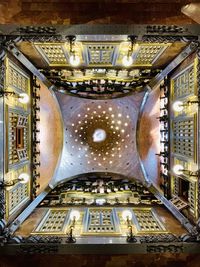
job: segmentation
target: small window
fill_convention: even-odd
[[[16,130],[16,149],[23,149],[24,147],[24,128],[21,128],[17,127]]]
[[[184,200],[188,202],[188,197],[189,185],[189,181],[187,181],[183,179],[180,178],[179,181],[179,196]]]

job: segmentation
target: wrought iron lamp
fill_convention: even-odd
[[[30,176],[26,173],[21,173],[17,179],[14,179],[10,181],[0,181],[0,187],[3,188],[13,186],[19,182],[23,184],[25,184],[29,182],[30,178]]]
[[[125,219],[123,220],[127,222],[127,226],[129,231],[127,237],[127,242],[137,242],[136,238],[133,235],[131,220],[132,218],[132,214],[130,210],[124,210],[122,213],[122,218]]]
[[[186,103],[184,103],[181,101],[175,101],[172,106],[173,110],[177,112],[181,112],[184,108],[185,107],[187,107],[191,104],[196,104],[200,105],[200,102],[197,100],[191,100],[187,101]]]
[[[76,67],[80,64],[80,58],[76,53],[74,49],[74,45],[76,38],[75,36],[67,36],[67,38],[69,42],[70,49],[70,53],[69,62],[71,66]]]
[[[175,166],[174,164],[173,171],[176,175],[182,175],[184,173],[189,174],[187,175],[192,176],[199,177],[200,175],[200,170],[192,171],[185,169],[184,168],[182,165],[178,164],[176,164]]]
[[[80,212],[77,210],[72,210],[70,214],[70,218],[71,222],[69,229],[69,231],[67,235],[66,243],[75,243],[76,241],[76,239],[74,235],[73,236],[73,231],[75,227],[76,222],[80,217]]]
[[[13,97],[18,99],[19,102],[23,104],[27,104],[29,102],[29,98],[28,94],[24,93],[17,94],[16,92],[10,91],[2,91],[1,89],[0,93],[0,97],[9,96]]]
[[[128,36],[128,40],[131,42],[131,46],[130,44],[127,54],[128,55],[125,55],[122,59],[122,63],[124,67],[130,67],[133,63],[133,59],[132,55],[134,48],[135,41],[136,37],[134,36]]]

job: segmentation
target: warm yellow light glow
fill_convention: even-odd
[[[183,173],[182,169],[183,170],[184,169],[182,165],[178,164],[176,165],[174,165],[173,170],[174,173],[178,175],[182,175]]]
[[[75,67],[79,65],[80,63],[80,57],[76,55],[71,55],[69,59],[70,66],[71,65]]]
[[[79,220],[80,216],[80,212],[77,210],[72,210],[70,214],[70,220],[75,220],[73,219],[78,220]]]
[[[122,212],[122,216],[123,220],[127,221],[127,219],[130,220],[132,219],[132,214],[130,210],[125,210]]]
[[[25,184],[29,182],[30,178],[30,176],[26,173],[21,173],[18,178],[19,182],[23,184]]]
[[[18,101],[23,104],[27,104],[28,103],[30,98],[29,97],[26,93],[23,93],[19,94],[19,96]]]
[[[127,56],[127,55],[123,57],[122,62],[123,66],[128,67],[132,65],[133,63],[133,58],[131,56]]]
[[[184,107],[183,106],[183,102],[181,101],[175,101],[172,106],[173,110],[177,112],[181,112],[182,111]]]

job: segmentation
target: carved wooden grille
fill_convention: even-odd
[[[190,208],[193,213],[195,213],[197,209],[196,204],[197,200],[196,189],[197,184],[198,183],[194,182],[191,181],[189,185],[188,198]]]
[[[175,78],[174,79],[174,98],[177,98],[189,95],[194,93],[194,68],[192,65],[191,67],[187,69],[182,73]]]
[[[88,46],[89,60],[90,64],[112,64],[112,57],[114,50],[115,46],[111,44],[91,44],[89,45]]]
[[[112,209],[89,209],[89,215],[88,230],[87,228],[88,233],[113,233],[115,232],[115,228],[114,224],[113,217]]]
[[[64,233],[66,228],[66,220],[68,212],[68,210],[52,209],[50,209],[44,217],[34,232],[47,233]]]
[[[24,200],[29,198],[29,186],[28,184],[24,184],[18,183],[9,191],[9,215],[13,213],[17,208]]]
[[[158,218],[155,214],[151,209],[133,209],[134,215],[136,221],[136,225],[138,232],[156,232],[165,231],[165,229],[163,225],[161,223]]]
[[[140,45],[139,50],[138,50],[136,58],[134,62],[134,65],[152,65],[156,60],[164,51],[167,47],[168,45],[165,46],[157,44],[153,44],[149,45]]]
[[[28,158],[27,150],[28,146],[28,126],[27,128],[28,117],[25,115],[20,115],[17,113],[11,111],[10,113],[9,111],[9,126],[8,130],[9,140],[9,148],[8,163],[9,165],[17,163],[19,161],[24,160]],[[17,126],[25,128],[24,129],[23,134],[23,141],[24,145],[23,149],[16,149],[16,127],[19,127]]]
[[[171,198],[170,200],[173,205],[179,210],[182,211],[180,210],[184,210],[183,209],[188,207],[188,203],[184,201],[180,198],[177,196],[173,196],[172,200]]]
[[[174,144],[174,153],[180,154],[180,155],[188,157],[194,157],[194,119],[192,118],[187,118],[185,119],[180,119],[173,122],[174,136],[173,134],[174,138],[173,142]]]
[[[38,44],[40,45],[36,45],[36,47],[40,53],[41,53],[43,57],[48,63],[48,64],[52,65],[57,64],[67,64],[66,59],[64,51],[63,46],[62,44]]]
[[[23,91],[27,92],[28,88],[28,81],[29,79],[15,68],[14,65],[9,64],[9,68],[8,73],[9,74],[8,81],[9,85],[17,88],[22,90]]]
[[[179,178],[177,177],[173,177],[174,185],[174,192],[173,193],[178,196],[179,192]]]

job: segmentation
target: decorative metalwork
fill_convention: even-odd
[[[58,245],[52,244],[47,244],[39,243],[36,245],[20,245],[20,251],[21,253],[30,254],[54,254],[58,252]]]
[[[181,238],[180,237],[173,234],[155,234],[153,235],[146,235],[139,237],[139,241],[142,243],[165,243],[178,242],[182,242]]]
[[[40,113],[40,107],[39,103],[40,99],[40,85],[37,84],[36,77],[34,77],[33,82],[32,101],[32,150],[33,178],[33,183],[32,192],[34,197],[36,197],[37,193],[37,191],[40,187],[39,181],[40,175],[39,167],[40,165],[40,160],[39,162],[40,156],[40,147],[39,149],[40,140],[38,139],[40,130],[39,126],[40,118],[39,111]]]
[[[147,252],[150,253],[183,253],[183,245],[148,245],[147,248]]]
[[[93,81],[89,80],[91,81],[77,82],[73,83],[65,82],[56,82],[54,83],[58,91],[64,93],[69,94],[80,97],[87,98],[93,98],[91,99],[100,98],[106,99],[111,98],[115,98],[125,96],[134,92],[135,91],[142,91],[145,84],[147,84],[143,81],[139,82],[137,82],[138,89],[134,89],[135,83],[136,82],[119,82],[104,80],[95,80]]]
[[[170,126],[168,114],[169,114],[169,90],[167,82],[167,78],[165,77],[163,81],[160,85],[160,117],[158,118],[160,122],[160,152],[161,153],[157,154],[160,158],[160,166],[161,166],[160,170],[160,175],[163,180],[161,186],[162,190],[164,191],[164,195],[167,197],[169,196],[170,188],[170,180],[169,163],[169,153],[170,149],[169,144],[169,136]]]
[[[52,26],[25,26],[17,28],[17,31],[19,31],[19,33],[23,35],[24,34],[36,34],[40,35],[41,33],[41,35],[46,34],[56,34],[56,28]]]
[[[65,37],[61,35],[56,33],[56,28],[51,26],[50,27],[42,26],[23,26],[25,27],[20,27],[16,29],[16,32],[19,32],[19,34],[5,35],[0,35],[2,46],[5,47],[5,48],[9,46],[17,43],[20,41],[39,42],[43,43],[44,42],[59,42],[64,41],[67,39]]]
[[[158,35],[151,34],[147,35],[143,35],[142,37],[142,41],[144,42],[156,43],[166,43],[183,42],[188,42],[188,43],[193,41],[197,41],[198,39],[198,37],[196,36],[189,36],[175,35]]]
[[[0,219],[3,219],[5,214],[5,188],[1,186],[0,187]]]
[[[4,90],[5,76],[6,71],[6,67],[3,60],[1,58],[0,61],[0,74],[1,72],[0,79],[0,92]]]
[[[29,236],[25,238],[23,238],[21,243],[27,243],[25,244],[32,243],[61,243],[62,239],[63,238],[54,235],[54,236],[49,235],[47,236],[36,235],[33,235]]]
[[[41,43],[52,42],[50,43],[55,42],[60,42],[65,41],[65,38],[61,35],[22,35],[21,38],[24,41],[32,42],[34,43],[39,42]]]
[[[5,189],[4,187],[0,187],[0,220],[5,218]],[[0,91],[4,90],[5,80],[5,73],[6,69],[5,64],[2,56],[0,59]],[[4,177],[0,177],[1,182],[3,183],[4,181]]]
[[[196,224],[196,226],[194,226],[192,230],[187,234],[183,234],[181,237],[181,240],[184,242],[200,242],[200,218],[199,218]]]
[[[91,98],[114,98],[124,96],[136,91],[142,91],[149,82],[151,78],[160,72],[160,70],[133,70],[129,72],[125,70],[110,70],[102,69],[98,71],[94,69],[86,69],[84,72],[80,70],[74,70],[73,72],[64,70],[59,71],[57,70],[50,70],[52,71],[42,70],[42,71],[47,78],[55,85],[58,91],[64,93],[80,97]]]
[[[1,219],[0,222],[0,245],[3,246],[7,244],[14,244],[12,243],[16,244],[17,242],[17,244],[21,243],[22,239],[20,236],[13,236],[10,231],[4,219]]]
[[[112,180],[112,177],[106,177],[106,176],[102,179],[93,178],[89,175],[86,177],[82,177],[74,179],[56,187],[44,200],[41,204],[41,206],[54,207],[52,206],[61,205],[63,206],[68,205],[78,205],[91,206],[89,205],[98,206],[102,204],[97,200],[100,198],[100,194],[104,193],[106,195],[104,197],[105,201],[103,204],[107,206],[112,206],[118,204],[128,205],[131,204],[143,204],[160,203],[141,183],[128,181],[123,179],[116,180]]]
[[[185,28],[181,26],[173,25],[149,25],[146,27],[147,33],[157,33],[161,34],[166,33],[181,33],[189,31]]]

